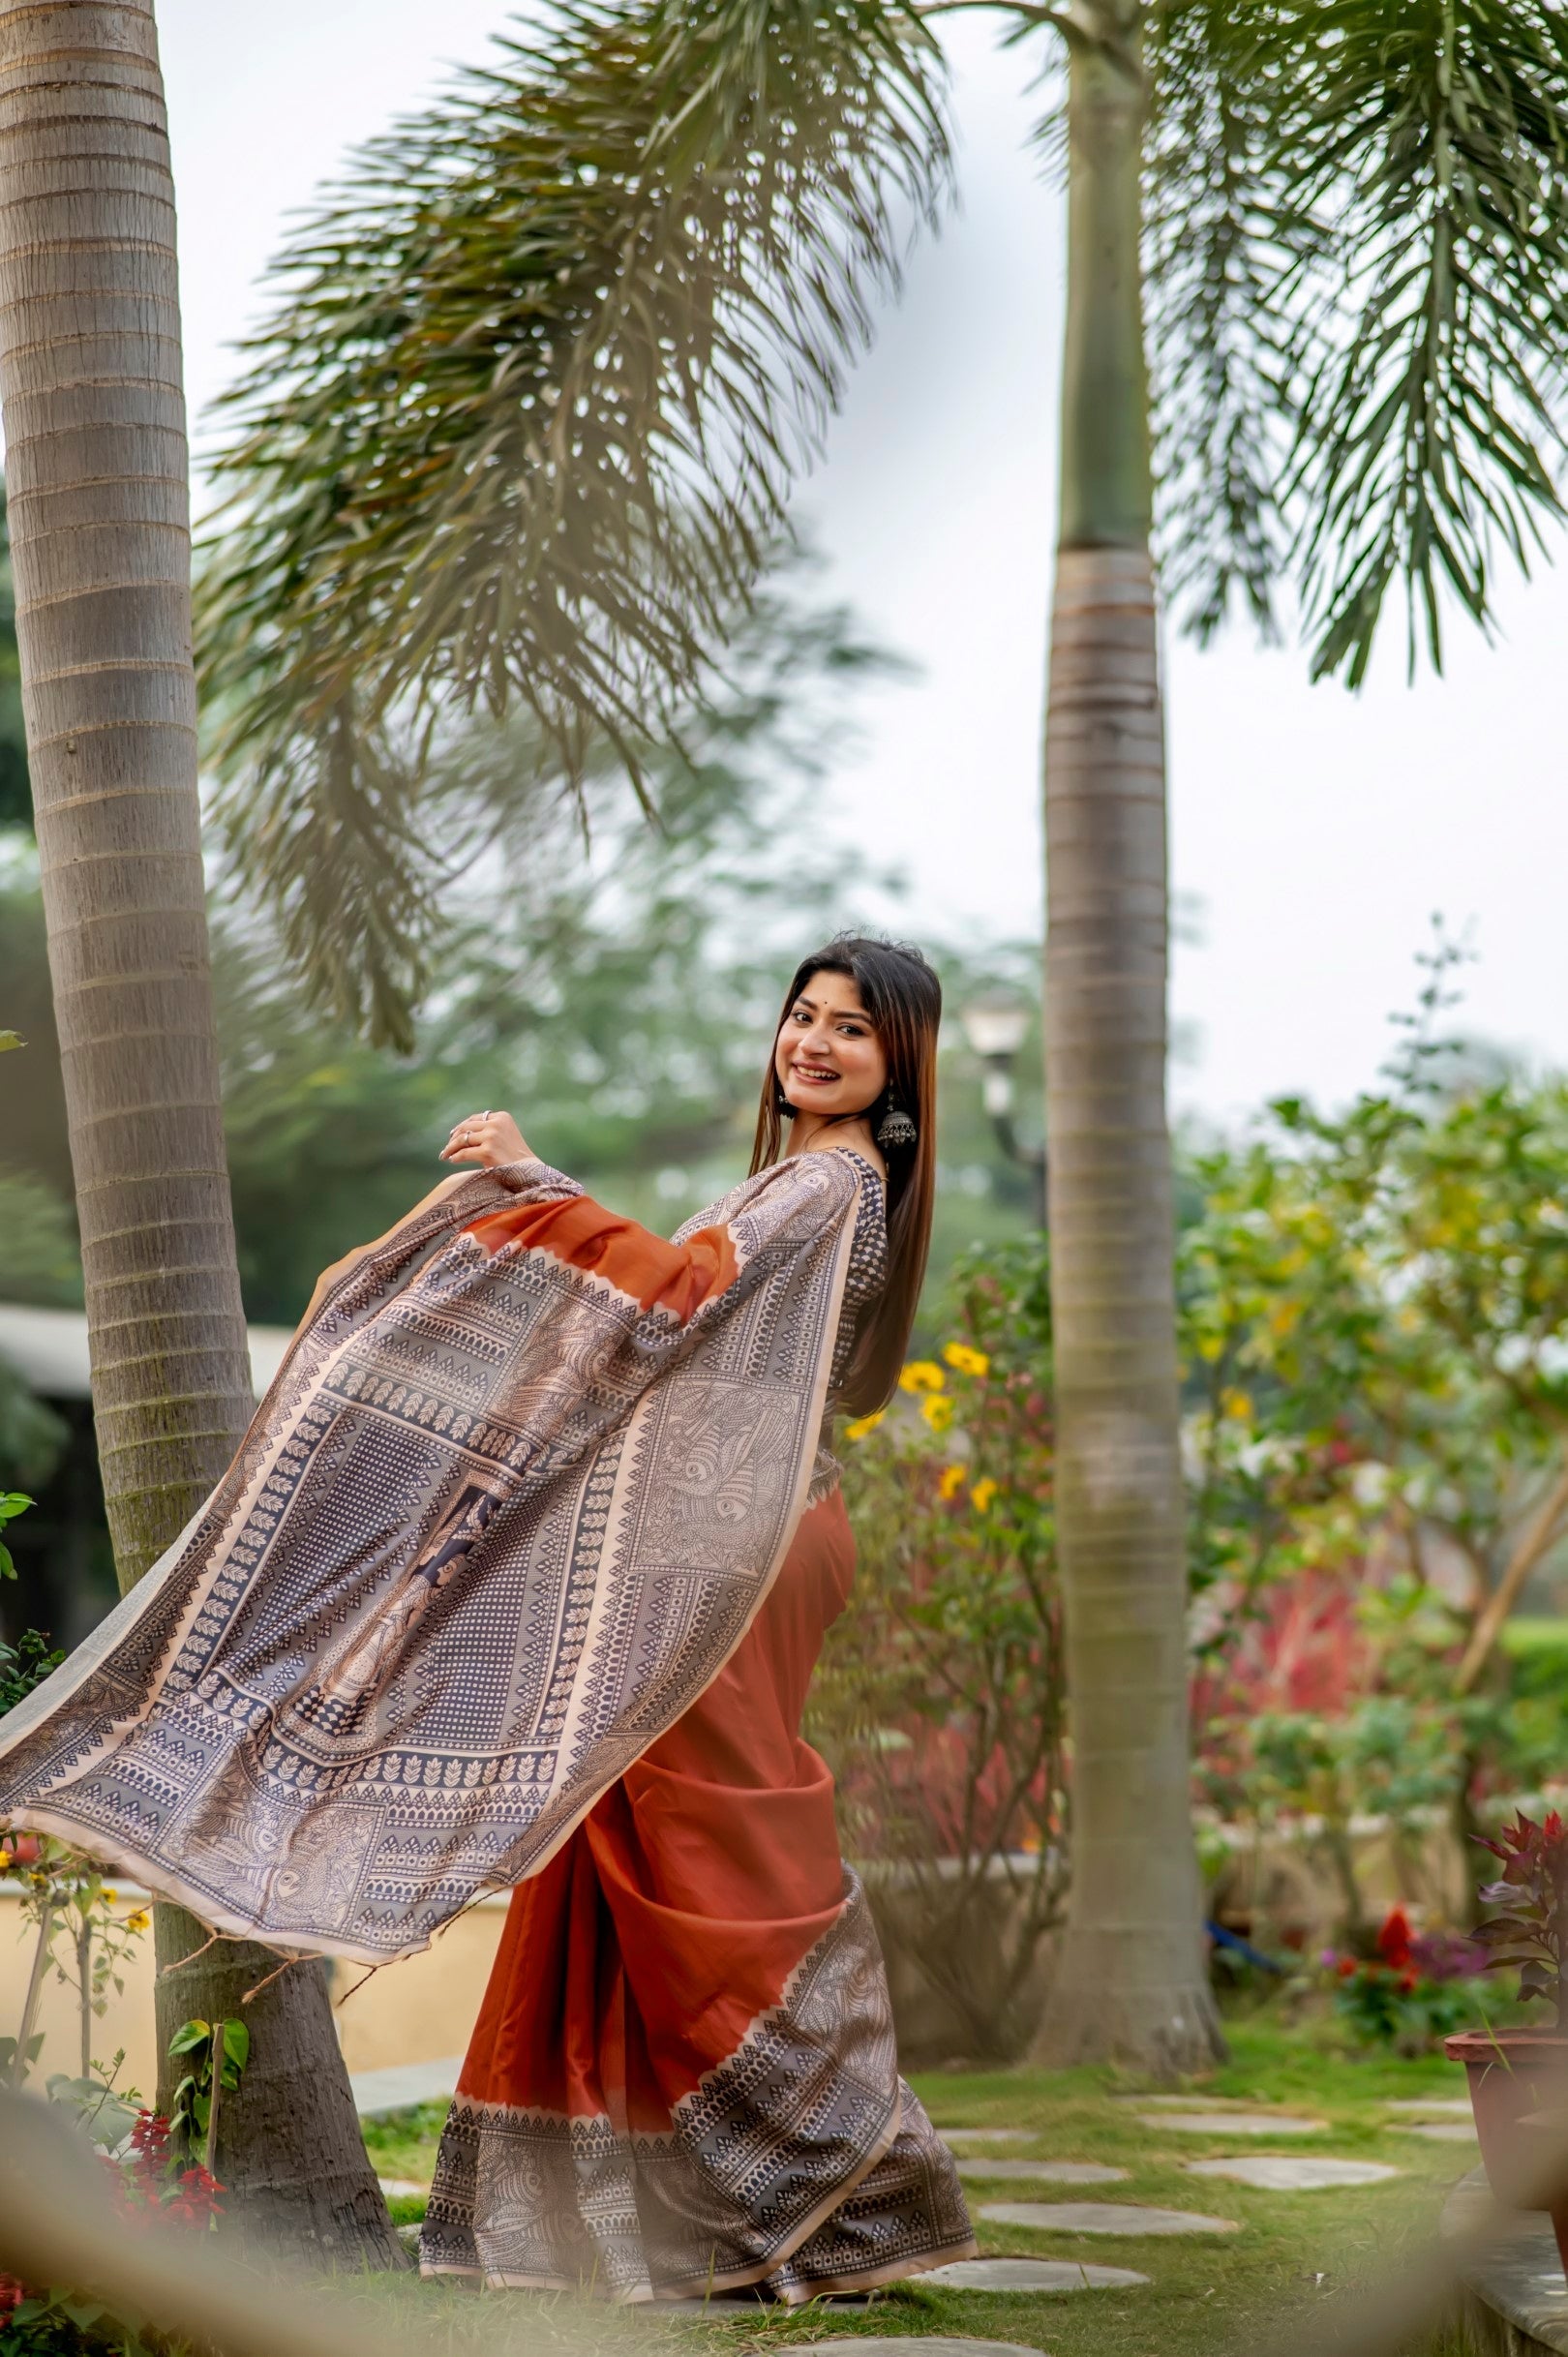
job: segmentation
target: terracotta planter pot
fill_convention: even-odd
[[[1500,2201],[1518,2207],[1546,2158],[1548,2133],[1560,2141],[1568,2128],[1568,2034],[1554,2030],[1510,2029],[1492,2034],[1467,2032],[1444,2040],[1447,2058],[1463,2064],[1483,2161],[1491,2188]],[[1568,2196],[1552,2207],[1551,2216],[1564,2268],[1568,2273]]]

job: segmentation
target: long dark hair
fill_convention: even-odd
[[[841,1395],[841,1405],[859,1415],[885,1406],[896,1386],[923,1279],[931,1230],[936,1161],[936,1044],[942,1008],[941,982],[921,952],[912,946],[845,933],[800,962],[790,983],[773,1034],[763,1086],[751,1167],[753,1174],[781,1159],[785,1110],[775,1073],[776,1043],[790,1011],[814,975],[828,971],[852,978],[888,1060],[890,1098],[912,1119],[917,1133],[913,1145],[886,1149],[889,1271],[886,1287],[865,1313]],[[865,1112],[874,1133],[886,1103],[881,1100]]]

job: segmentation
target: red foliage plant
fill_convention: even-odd
[[[1519,1812],[1497,1840],[1476,1835],[1479,1844],[1504,1862],[1501,1877],[1480,1889],[1482,1903],[1503,1910],[1479,1926],[1474,1937],[1491,1950],[1489,1962],[1493,1967],[1520,1966],[1520,1999],[1541,1999],[1554,2005],[1557,2029],[1568,2032],[1562,1968],[1568,1912],[1568,1838],[1560,1813],[1553,1810],[1540,1825]]]
[[[1215,1720],[1242,1725],[1267,1710],[1339,1715],[1370,1683],[1372,1647],[1355,1616],[1360,1575],[1355,1574],[1307,1570],[1270,1588],[1251,1602],[1239,1626],[1229,1629],[1224,1658],[1218,1667],[1199,1665],[1192,1684],[1192,1724],[1201,1737]]]

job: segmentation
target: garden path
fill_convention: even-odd
[[[1198,2357],[1280,2326],[1293,2311],[1373,2272],[1389,2251],[1431,2229],[1446,2190],[1469,2158],[1453,2144],[1412,2136],[1411,2125],[1458,2119],[1462,2073],[1436,2058],[1414,2063],[1342,2052],[1328,2030],[1284,2033],[1248,2023],[1232,2027],[1233,2063],[1202,2083],[1166,2100],[1101,2071],[939,2073],[918,2079],[919,2093],[964,2162],[982,2255],[885,2289],[856,2307],[819,2304],[788,2315],[735,2302],[685,2312],[627,2312],[625,2332],[674,2357],[781,2357],[775,2343],[817,2342],[828,2333],[863,2350],[866,2340],[920,2342],[916,2357],[956,2335],[977,2357],[974,2336],[1057,2357]],[[366,2122],[377,2168],[401,2185],[427,2185],[445,2103],[428,2102],[419,2110]],[[1114,2203],[1007,2200],[1030,2186],[1016,2171],[1065,2161],[1120,2172]],[[1225,2176],[1221,2232],[1155,2234],[1148,2229],[1159,2212],[1207,2216],[1196,2198],[1209,2162],[1232,2163],[1248,2177]],[[1086,2208],[1131,2211],[1136,2231],[1111,2241],[1063,2222]],[[1356,2162],[1355,2183],[1323,2183],[1322,2162]],[[1281,2119],[1320,2121],[1301,2143],[1279,2132]],[[411,2221],[424,2196],[398,2193],[393,2214]],[[588,2338],[608,2349],[611,2318],[588,2326]],[[1279,2172],[1313,2164],[1312,2184],[1286,2182]],[[1237,2119],[1265,2120],[1269,2136],[1245,2134]],[[437,2305],[444,2294],[432,2283],[416,2295]]]

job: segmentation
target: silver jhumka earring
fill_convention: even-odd
[[[889,1094],[889,1105],[876,1131],[876,1143],[885,1150],[907,1149],[916,1143],[918,1135],[916,1124],[908,1113],[898,1103],[890,1088]]]

